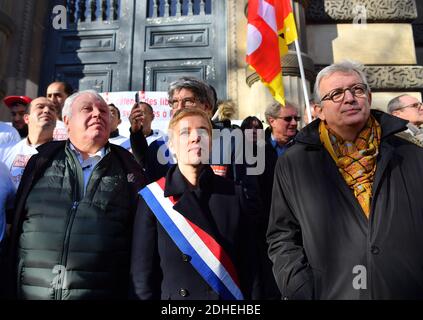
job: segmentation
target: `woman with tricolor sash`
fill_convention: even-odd
[[[254,287],[258,289],[256,261],[258,260],[252,221],[254,217],[253,207],[244,196],[241,188],[229,180],[214,174],[208,163],[210,158],[212,127],[207,114],[200,110],[185,108],[176,112],[169,124],[169,148],[176,156],[177,164],[171,167],[165,177],[149,185],[140,191],[141,196],[134,225],[131,271],[132,295],[138,299],[238,300],[256,298]]]

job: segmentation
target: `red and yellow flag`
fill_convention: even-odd
[[[248,0],[248,17],[247,54],[246,61],[258,74],[263,82],[269,89],[274,98],[282,104],[285,105],[284,92],[282,78],[281,57],[288,52],[288,45],[297,39],[297,34],[294,17],[292,11],[290,0]]]

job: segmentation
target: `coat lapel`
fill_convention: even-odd
[[[314,148],[320,148],[322,153],[322,161],[325,173],[332,182],[332,184],[343,193],[355,209],[359,219],[364,226],[368,227],[368,221],[359,203],[355,197],[353,192],[347,185],[342,176],[339,172],[333,160],[320,142],[318,127],[321,120],[315,120],[307,126],[296,136],[295,141],[306,144]],[[371,114],[374,116],[381,126],[382,132],[381,142],[375,175],[372,190],[372,199],[376,197],[380,187],[380,183],[384,173],[392,157],[393,151],[393,147],[386,143],[385,139],[394,134],[405,130],[407,122],[403,120],[377,110],[371,110]],[[371,203],[371,213],[373,211],[373,199]]]
[[[376,169],[372,192],[372,199],[376,198],[379,191],[382,178],[387,168],[389,163],[393,156],[393,147],[387,143],[381,143],[379,156]],[[372,203],[372,209],[373,207],[373,201]]]

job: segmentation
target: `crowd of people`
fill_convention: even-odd
[[[94,90],[74,91],[66,82],[56,81],[49,85],[45,97],[8,96],[3,101],[11,110],[12,125],[0,123],[0,297],[8,299],[39,300],[129,299],[158,300],[403,299],[423,299],[423,232],[423,197],[418,196],[423,184],[418,177],[423,171],[423,116],[422,103],[411,95],[401,95],[389,101],[387,112],[371,109],[372,93],[360,64],[345,60],[322,69],[315,80],[314,99],[310,100],[312,119],[302,118],[307,125],[299,131],[300,106],[287,100],[284,106],[275,101],[265,109],[266,129],[261,119],[250,115],[238,126],[230,123],[236,107],[230,102],[218,103],[215,89],[202,79],[182,77],[168,85],[168,100],[173,113],[166,134],[153,130],[154,108],[144,100],[134,104],[129,116],[130,128],[127,135],[119,133],[120,111],[116,105],[108,103]]]

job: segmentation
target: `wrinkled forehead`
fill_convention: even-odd
[[[35,99],[30,103],[30,109],[31,109],[36,106],[41,105],[45,106],[49,106],[53,108],[55,106],[53,102],[48,99],[44,97],[40,97]]]
[[[72,104],[72,109],[76,107],[80,107],[89,105],[96,106],[96,107],[109,110],[109,108],[105,101],[101,99],[95,95],[90,93],[84,93],[75,98],[74,102]]]
[[[331,90],[339,88],[343,88],[349,86],[353,84],[362,83],[363,81],[358,73],[354,71],[348,71],[350,72],[342,71],[336,71],[322,78],[320,82],[320,88],[324,87],[327,90]]]
[[[296,108],[292,106],[288,105],[284,106],[286,107],[281,107],[279,112],[279,116],[296,115],[298,113]]]
[[[196,96],[195,92],[190,88],[181,87],[183,88],[178,88],[173,91],[172,95],[173,97],[177,97],[181,98],[190,97],[195,98]]]
[[[402,105],[408,105],[420,102],[416,97],[410,96],[407,95],[407,96],[400,97],[400,101]]]
[[[64,93],[65,91],[65,86],[63,84],[59,83],[53,83],[55,84],[51,84],[47,89],[47,94]]]

